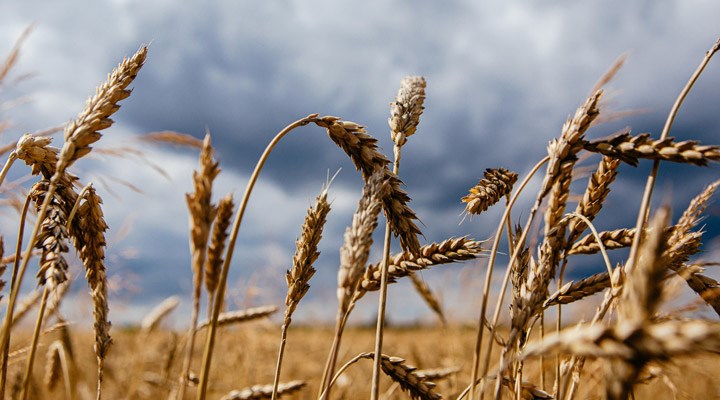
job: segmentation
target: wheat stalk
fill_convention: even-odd
[[[352,300],[360,284],[373,242],[373,234],[377,226],[377,219],[382,207],[381,199],[389,188],[382,171],[376,171],[364,186],[357,209],[352,218],[351,226],[346,229],[343,244],[340,250],[340,266],[338,272],[338,282],[337,295],[339,303],[334,338],[321,380],[320,393],[326,390],[329,397],[328,385],[334,371],[340,344],[346,321],[351,311]]]
[[[269,155],[282,138],[296,128],[311,123],[319,115],[315,114],[311,114],[306,117],[292,123],[276,134],[264,151],[257,163],[250,178],[237,211],[231,232],[228,241],[228,246],[226,255],[220,275],[218,287],[215,296],[212,307],[211,323],[209,329],[206,339],[201,370],[199,377],[197,396],[197,400],[205,400],[209,374],[215,342],[217,323],[220,312],[221,305],[225,294],[226,284],[235,244],[249,198],[259,175]]]
[[[191,367],[193,353],[195,345],[195,335],[200,309],[202,282],[207,253],[208,238],[210,234],[212,223],[217,213],[217,207],[212,204],[212,183],[220,172],[218,164],[214,159],[214,150],[211,144],[210,134],[206,133],[200,155],[200,168],[193,173],[194,192],[185,195],[190,217],[190,248],[192,257],[193,287],[193,307],[191,317],[191,323],[188,329],[188,340],[179,382],[178,399],[183,399],[186,386],[185,382]]]

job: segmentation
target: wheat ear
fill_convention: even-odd
[[[364,126],[348,121],[344,121],[337,117],[326,116],[319,118],[315,118],[311,121],[321,127],[326,128],[328,135],[350,158],[355,166],[362,174],[363,178],[367,182],[374,172],[379,169],[385,174],[385,178],[389,183],[390,189],[383,199],[383,209],[394,234],[400,238],[401,245],[405,250],[414,251],[419,247],[417,236],[421,231],[414,222],[417,218],[414,212],[408,205],[410,198],[401,188],[402,182],[395,173],[388,169],[389,159],[378,151],[377,139],[366,133]]]
[[[429,378],[417,373],[416,368],[406,365],[405,360],[399,357],[395,357],[384,355],[380,357],[382,371],[395,382],[397,382],[406,393],[413,399],[423,399],[438,400],[443,398],[439,394],[434,391],[435,384],[429,381]],[[374,359],[374,353],[370,352],[366,352],[358,355],[341,367],[331,381],[330,386],[332,386],[337,379],[348,367],[362,359]],[[326,399],[326,393],[322,393],[321,399]]]
[[[409,277],[414,288],[428,306],[437,316],[442,324],[446,325],[446,320],[441,303],[428,284],[424,281],[425,280],[414,273],[410,273]]]
[[[67,399],[73,399],[73,387],[74,383],[72,377],[71,368],[69,363],[67,351],[61,340],[55,340],[48,348],[47,357],[46,355],[47,361],[45,371],[44,384],[51,392],[59,381],[61,373],[63,378],[65,389],[65,395]]]
[[[233,390],[220,399],[222,400],[247,400],[266,399],[271,398],[273,391],[273,385],[257,385],[239,390]],[[279,397],[291,394],[301,389],[306,385],[304,381],[296,380],[285,383],[281,383],[277,385],[276,395]]]
[[[482,242],[473,240],[466,237],[456,237],[447,239],[441,242],[437,242],[422,246],[417,254],[402,252],[391,256],[388,263],[388,282],[391,283],[409,275],[414,272],[423,270],[434,266],[457,262],[476,258],[483,253]],[[360,298],[365,292],[379,290],[380,284],[381,264],[369,264],[365,271],[360,290],[356,294],[356,298]]]
[[[487,169],[484,173],[484,178],[479,181],[477,185],[470,189],[469,194],[465,196],[461,199],[466,205],[465,211],[470,214],[475,215],[482,213],[490,207],[498,202],[504,197],[511,193],[513,185],[517,180],[518,174],[503,168],[496,168],[494,169]]]
[[[110,83],[100,87],[95,97],[88,102],[76,121],[71,122],[65,129],[65,144],[61,150],[53,176],[47,189],[47,194],[38,214],[38,218],[33,231],[30,242],[22,258],[22,263],[18,277],[18,283],[20,282],[27,266],[34,243],[55,193],[56,187],[64,178],[66,168],[78,159],[90,151],[89,145],[98,140],[101,136],[98,131],[109,127],[113,122],[108,118],[119,108],[117,102],[129,96],[129,91],[125,90],[135,77],[145,58],[147,48],[142,48],[130,61],[124,60],[109,78]],[[0,343],[5,343],[9,336],[10,318],[6,315],[0,338]],[[17,297],[17,292],[13,292],[8,306],[13,306]],[[28,363],[31,368],[35,352],[31,350]],[[24,385],[23,399],[27,398],[27,390],[28,378]],[[42,305],[40,311],[44,311]]]
[[[191,317],[191,323],[188,329],[188,340],[179,381],[178,399],[184,399],[187,376],[190,371],[195,344],[195,336],[200,307],[203,276],[207,253],[207,245],[212,223],[215,218],[217,211],[216,206],[212,204],[212,183],[220,172],[218,165],[213,156],[214,150],[211,145],[210,133],[206,133],[200,155],[200,169],[193,173],[194,192],[186,195],[186,200],[190,215],[190,248],[192,257],[193,289],[193,307]]]
[[[164,300],[148,312],[141,322],[140,328],[143,335],[147,335],[153,332],[172,311],[179,305],[180,301],[177,296],[170,296]]]
[[[646,133],[633,136],[626,132],[622,132],[608,139],[602,139],[583,143],[584,148],[589,151],[603,154],[610,157],[616,158],[634,166],[638,165],[640,159],[646,159],[668,161],[704,166],[711,162],[720,161],[720,147],[711,145],[701,145],[697,142],[692,140],[677,142],[671,137],[655,140],[650,138],[650,134]]]
[[[352,301],[360,284],[373,242],[373,234],[378,225],[377,220],[382,207],[381,199],[389,188],[382,172],[377,170],[364,186],[357,209],[352,218],[351,226],[346,229],[344,236],[344,242],[340,250],[340,266],[338,272],[338,282],[337,295],[339,303],[334,337],[330,352],[322,376],[319,394],[326,390],[329,395],[327,387],[329,380],[333,376],[340,344],[346,321],[352,309]]]
[[[233,311],[229,311],[221,314],[217,321],[218,326],[225,326],[263,318],[273,314],[279,309],[275,306],[262,306],[241,310]],[[209,326],[210,321],[204,321],[198,325],[197,329],[198,331]]]
[[[228,229],[230,225],[234,206],[232,194],[228,194],[218,202],[217,210],[209,247],[205,267],[205,284],[210,302],[208,310],[212,310],[212,300],[216,291],[223,260],[222,255],[225,249],[228,235]]]
[[[292,268],[286,274],[288,289],[285,301],[286,307],[284,321],[282,326],[281,339],[273,386],[272,400],[277,398],[278,385],[287,337],[287,331],[290,324],[292,315],[300,301],[309,289],[309,281],[315,272],[313,265],[319,256],[318,245],[322,237],[322,232],[331,206],[327,201],[328,188],[326,185],[317,197],[314,205],[308,209],[306,217],[302,227],[301,237],[296,242],[296,250],[293,260]]]
[[[611,286],[610,277],[609,272],[602,272],[580,280],[576,282],[570,281],[565,284],[559,289],[548,297],[542,305],[546,308],[560,304],[569,304],[602,291]]]
[[[86,277],[93,301],[93,307],[95,339],[95,350],[98,366],[97,399],[101,398],[101,391],[104,362],[112,342],[110,334],[111,324],[108,319],[109,311],[107,293],[107,278],[105,264],[105,249],[106,245],[105,232],[108,228],[102,209],[102,199],[96,192],[95,188],[90,184],[84,190],[84,196],[85,202],[78,207],[78,214],[82,217],[74,224],[70,221],[70,227],[77,227],[78,232],[73,232],[76,247],[86,270]]]

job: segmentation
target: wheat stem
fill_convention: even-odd
[[[388,267],[390,255],[391,229],[389,221],[386,226],[384,241],[382,266],[381,270],[380,289],[378,308],[374,354],[382,354],[383,334],[387,296],[388,274]],[[381,366],[381,357],[375,357],[373,363],[373,372],[371,392],[371,400],[379,400],[379,381]],[[401,146],[395,145],[394,148],[395,159],[393,165],[393,174],[398,174],[401,151]]]
[[[478,378],[479,359],[481,354],[484,329],[488,301],[493,269],[499,246],[500,238],[502,235],[502,231],[511,210],[520,194],[532,177],[543,165],[549,161],[550,156],[547,156],[534,166],[522,182],[506,207],[496,232],[491,250],[487,268],[483,293],[483,297],[478,325],[478,333],[475,345],[473,360],[473,366],[471,378],[471,382],[469,386],[470,398],[474,399],[476,382]],[[511,267],[516,260],[519,253],[520,246],[525,240],[527,233],[527,229],[525,229],[522,236],[518,241],[517,246],[511,257],[511,259],[508,265],[501,290],[501,298],[504,296],[505,290],[510,275]],[[489,363],[489,357],[493,343],[492,339],[489,343],[486,360],[484,364],[482,375],[486,374]],[[494,322],[492,323],[490,329],[490,336],[494,337],[497,319],[496,317]]]
[[[31,346],[28,355],[23,383],[23,390],[21,399],[24,400],[28,399],[29,389],[29,383],[31,379],[34,361],[43,320],[44,315],[50,290],[48,285],[45,285],[41,302],[31,342]]]
[[[90,182],[80,191],[70,213],[67,218],[66,227],[69,231],[71,228],[71,224],[80,206],[81,201],[82,201],[89,190],[93,187],[93,183]]]
[[[7,160],[2,169],[0,172],[0,186],[1,186],[10,168],[18,157],[15,151],[12,151],[9,155]]]
[[[676,116],[684,100],[703,71],[713,56],[720,48],[720,40],[719,38],[707,52],[697,68],[692,75],[687,83],[678,96],[669,113],[661,133],[660,140],[663,140],[667,138]],[[642,232],[648,217],[650,204],[655,181],[659,170],[660,160],[655,160],[651,171],[647,179],[636,222],[636,232]],[[627,273],[633,268],[637,261],[638,251],[641,235],[637,234],[634,238],[625,268]]]
[[[13,262],[13,269],[11,277],[11,294],[13,290],[19,291],[18,283],[19,267],[20,258],[16,255],[22,251],[22,247],[25,224],[31,199],[30,196],[26,196],[25,202],[21,214],[20,223],[18,230],[17,241],[15,251],[16,256]],[[9,333],[4,342],[0,342],[0,345],[2,349],[2,364],[0,368],[0,398],[4,398],[4,393],[7,374],[9,343],[10,336]],[[12,322],[13,318],[14,308],[8,305],[6,312],[6,317]]]

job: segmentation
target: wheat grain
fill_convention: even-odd
[[[408,205],[410,198],[401,188],[402,182],[397,176],[388,169],[389,159],[378,151],[377,140],[368,134],[363,127],[353,122],[343,121],[339,118],[328,116],[313,119],[313,122],[319,126],[327,129],[328,135],[336,144],[348,154],[356,168],[360,171],[366,183],[377,169],[381,170],[389,184],[390,189],[383,199],[383,209],[394,234],[400,238],[401,245],[405,250],[413,252],[418,250],[419,246],[417,236],[421,231],[414,222],[417,218],[414,212]]]

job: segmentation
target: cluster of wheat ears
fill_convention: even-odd
[[[173,133],[156,135],[155,139],[200,147],[199,169],[193,175],[194,191],[186,196],[190,219],[190,248],[193,279],[193,310],[188,331],[175,346],[182,355],[167,361],[154,398],[184,399],[193,392],[197,399],[205,399],[220,327],[265,317],[278,310],[272,306],[225,312],[226,285],[235,244],[250,194],[268,155],[282,138],[299,126],[313,125],[325,129],[330,139],[349,156],[365,183],[341,249],[337,291],[338,307],[334,334],[322,376],[317,376],[318,398],[331,399],[333,386],[347,369],[362,360],[373,360],[370,399],[379,399],[379,376],[384,373],[412,398],[442,399],[435,382],[459,371],[458,367],[419,371],[402,358],[382,353],[387,286],[407,276],[431,308],[444,319],[439,300],[416,272],[429,268],[484,256],[488,257],[474,351],[466,389],[447,394],[457,398],[572,399],[576,393],[587,357],[604,364],[604,396],[610,399],[627,399],[650,366],[681,355],[720,351],[720,324],[714,321],[678,318],[657,312],[671,278],[678,277],[720,315],[719,283],[702,273],[706,264],[689,261],[700,250],[702,235],[698,222],[720,181],[711,182],[672,224],[667,204],[651,211],[650,202],[660,161],[703,165],[720,160],[720,147],[668,137],[677,109],[719,46],[718,41],[708,52],[675,103],[659,138],[622,132],[603,139],[587,140],[585,133],[599,117],[603,85],[619,67],[617,63],[561,128],[560,136],[550,142],[545,155],[517,185],[519,174],[501,168],[487,169],[482,180],[462,198],[468,214],[478,215],[505,198],[505,209],[493,238],[484,243],[464,237],[454,237],[438,243],[420,244],[421,232],[399,174],[402,147],[416,131],[423,110],[426,82],[422,77],[405,77],[391,106],[389,124],[394,148],[392,161],[377,147],[377,140],[360,125],[337,117],[312,114],[290,124],[274,137],[260,158],[237,208],[231,194],[213,203],[213,183],[220,171],[208,133],[203,141]],[[15,160],[23,160],[37,179],[22,203],[15,254],[2,258],[3,265],[12,264],[7,306],[0,333],[0,397],[27,398],[50,392],[63,381],[66,399],[78,397],[69,326],[56,311],[67,289],[69,248],[74,247],[83,266],[93,303],[95,350],[97,362],[97,400],[102,397],[105,358],[112,357],[105,251],[107,225],[103,218],[102,201],[92,184],[84,185],[68,169],[88,152],[112,123],[111,116],[131,93],[129,86],[146,62],[147,48],[142,46],[132,57],[123,60],[65,129],[62,148],[52,147],[49,136],[28,134],[6,147],[7,161],[0,175],[0,184]],[[303,381],[280,382],[286,341],[294,312],[309,289],[324,225],[331,208],[326,184],[307,213],[286,278],[287,290],[274,382],[229,392],[223,399],[274,398],[296,392],[307,384]],[[591,221],[600,212],[622,161],[636,166],[641,159],[653,160],[635,225],[598,233]],[[348,318],[358,302],[369,291],[380,291],[375,346],[339,366],[341,343]],[[571,184],[581,153],[598,153],[601,157],[574,212],[567,210]],[[563,326],[560,307],[598,293],[605,297],[591,322]],[[562,280],[572,256],[601,252],[608,270],[570,283]],[[524,226],[511,224],[514,203],[529,181],[544,166],[545,174]],[[522,378],[527,360],[554,354],[554,382],[529,383]],[[508,239],[508,263],[493,313],[488,315],[492,277],[503,234]],[[31,375],[40,337],[56,331],[59,338],[47,346],[45,389],[36,388]],[[39,310],[30,342],[10,346],[14,323],[37,304]],[[138,340],[148,337],[179,300],[170,298],[142,320]],[[32,257],[39,259],[37,290],[19,302],[20,287]],[[381,262],[370,264],[368,260],[381,211],[386,222]],[[537,212],[545,216],[535,253],[528,242]],[[25,372],[9,386],[8,362],[25,361]],[[626,261],[612,266],[606,252],[618,248],[630,248]],[[550,308],[556,308],[557,330],[544,330],[543,314]],[[31,205],[35,212],[34,225],[23,251],[24,226]],[[499,322],[508,285],[510,309],[509,326],[500,327]],[[208,322],[198,321],[203,297],[208,299]],[[136,383],[129,383],[125,397],[140,397]],[[398,238],[403,252],[390,255],[392,237]],[[198,338],[205,338],[201,364],[196,359]],[[2,72],[2,80],[18,54],[16,47]],[[45,326],[49,315],[55,316],[57,324]],[[491,367],[491,355],[500,357]]]

